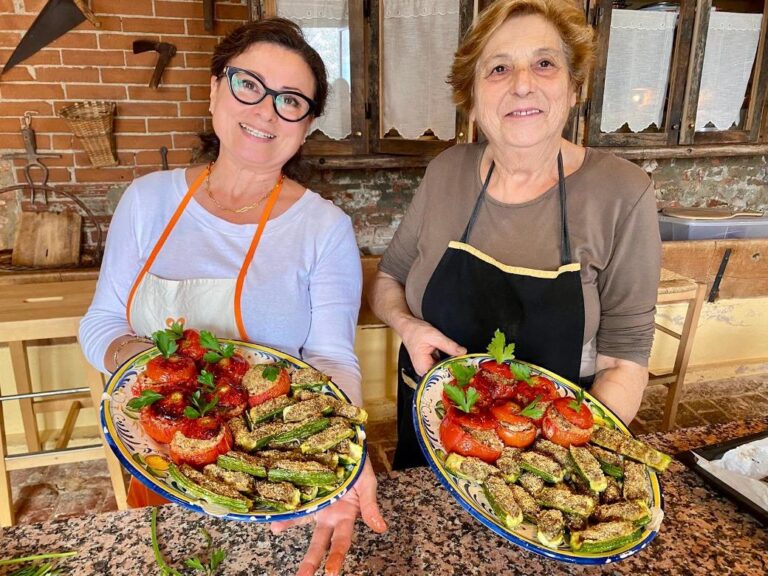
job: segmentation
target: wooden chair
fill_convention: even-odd
[[[687,303],[687,309],[682,329],[678,332],[656,323],[654,328],[678,340],[677,348],[673,370],[669,373],[661,374],[649,373],[649,382],[668,386],[668,390],[662,423],[662,430],[667,431],[674,427],[679,403],[682,396],[684,382],[698,324],[706,293],[706,285],[666,269],[662,269],[657,298],[657,304],[662,305],[666,304]]]
[[[9,388],[10,394],[0,395],[0,526],[10,526],[15,522],[9,471],[59,464],[106,458],[118,507],[126,509],[126,491],[120,464],[104,440],[102,429],[98,426],[102,442],[86,446],[67,447],[80,409],[86,407],[99,408],[104,387],[103,375],[85,362],[85,385],[77,388],[39,392],[32,391],[27,351],[28,342],[43,339],[77,337],[79,322],[90,304],[95,286],[95,280],[4,286],[0,292],[0,343],[7,343],[10,351],[13,378]],[[4,420],[3,403],[16,400],[20,406],[28,453],[9,455]],[[69,410],[54,449],[43,451],[38,432],[36,415],[41,412]]]

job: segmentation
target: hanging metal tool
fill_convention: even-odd
[[[31,56],[83,22],[87,19],[96,27],[100,27],[100,24],[84,0],[49,0],[32,24],[6,63],[0,75]]]
[[[719,294],[719,287],[724,276],[726,268],[732,252],[732,248],[727,248],[724,253],[716,276],[709,294],[707,301],[710,303],[714,303]]]
[[[43,190],[43,204],[47,204],[47,195],[46,191],[49,173],[48,168],[39,160],[42,158],[60,158],[60,154],[46,153],[41,154],[37,152],[36,136],[34,131],[31,126],[31,117],[37,113],[33,111],[26,111],[21,121],[21,132],[25,147],[25,153],[16,153],[6,154],[1,157],[7,159],[23,158],[27,160],[27,165],[23,167],[24,176],[30,191],[32,204],[36,203],[36,196],[35,192],[37,188]],[[32,175],[33,169],[40,171],[42,177],[38,183],[34,181]]]
[[[148,86],[152,88],[158,88],[162,75],[170,60],[175,55],[177,50],[175,45],[169,43],[149,40],[135,40],[133,43],[133,53],[137,54],[149,51],[155,51],[159,54],[153,74]]]
[[[214,25],[215,9],[215,0],[203,0],[204,29],[209,32],[213,32]]]

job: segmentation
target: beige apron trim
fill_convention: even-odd
[[[401,369],[401,377],[404,384],[408,387],[415,391],[417,388],[417,382],[414,381],[411,377],[406,374],[405,370]]]
[[[466,252],[506,273],[545,279],[553,279],[564,273],[581,271],[580,263],[573,263],[561,266],[556,270],[552,271],[532,269],[528,268],[506,265],[468,244],[456,241],[450,241],[448,247]]]

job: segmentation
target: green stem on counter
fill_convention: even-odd
[[[65,558],[77,555],[78,551],[68,551],[68,552],[40,554],[24,557],[0,560],[0,566],[3,566],[17,564],[25,562],[30,562],[38,560],[48,559]]]
[[[182,574],[168,565],[165,561],[159,548],[157,533],[157,508],[153,507],[151,511],[151,534],[152,546],[156,562],[161,569],[161,573],[165,576],[182,576]]]

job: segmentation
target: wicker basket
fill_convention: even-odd
[[[58,115],[67,121],[72,131],[79,139],[83,145],[93,166],[98,167],[114,166],[118,164],[113,130],[116,102],[98,101],[84,101],[74,103],[60,110]]]

